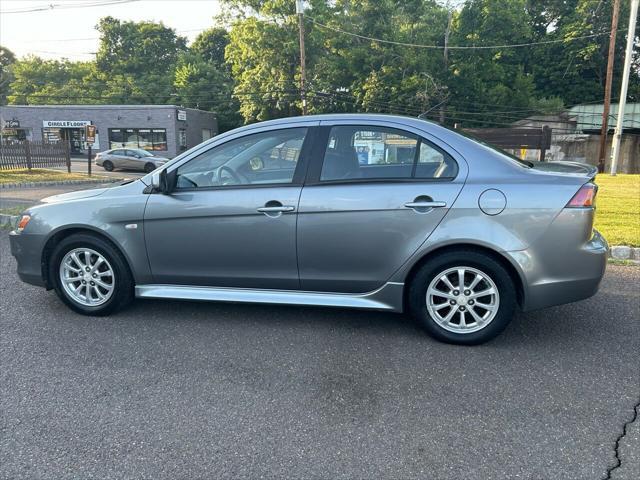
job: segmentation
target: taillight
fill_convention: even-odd
[[[596,198],[597,189],[597,185],[592,183],[588,183],[583,185],[573,197],[566,206],[566,208],[577,208],[594,207]]]

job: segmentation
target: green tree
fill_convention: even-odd
[[[7,48],[0,45],[0,105],[6,104],[6,97],[9,91],[9,86],[12,80],[11,66],[16,62],[16,58],[13,52]]]
[[[96,103],[95,91],[87,88],[86,80],[91,74],[94,65],[90,62],[74,62],[67,60],[44,60],[35,56],[28,56],[15,62],[11,69],[12,77],[7,98],[9,104],[47,104]]]
[[[104,84],[105,103],[116,101],[126,103],[167,103],[172,100],[174,73],[180,55],[186,51],[186,38],[176,35],[174,30],[165,26],[161,23],[121,21],[111,17],[104,17],[96,27],[100,33],[100,44],[96,57],[96,72],[92,81]]]
[[[229,73],[225,68],[206,61],[199,54],[191,53],[183,56],[176,70],[174,85],[178,102],[183,106],[214,111],[218,120],[218,127],[221,132],[234,128],[241,124],[242,119],[238,111],[239,107],[238,101],[233,96],[234,83]]]
[[[192,53],[196,54],[203,60],[213,65],[218,68],[226,68],[225,59],[225,50],[229,42],[229,33],[224,27],[212,27],[200,33],[191,45],[189,49]]]

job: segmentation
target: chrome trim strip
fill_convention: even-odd
[[[172,285],[139,285],[135,287],[136,297],[141,298],[178,299],[229,302],[279,304],[341,307],[393,311],[398,312],[402,311],[402,295],[404,283],[388,282],[377,290],[363,294],[347,294],[328,292],[316,292],[258,289]]]

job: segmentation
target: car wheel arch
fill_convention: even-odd
[[[126,253],[116,241],[103,231],[86,226],[69,226],[69,227],[56,230],[50,234],[46,241],[42,250],[41,263],[41,268],[42,278],[44,281],[46,289],[49,290],[53,288],[53,284],[49,276],[49,269],[48,265],[50,260],[51,255],[56,245],[64,239],[72,235],[79,234],[85,234],[93,236],[107,242],[117,250],[123,257],[131,275],[135,279],[134,271],[131,266],[131,261]]]
[[[525,304],[525,292],[523,276],[510,259],[498,251],[487,246],[473,243],[456,243],[452,244],[441,245],[426,252],[415,261],[405,276],[404,282],[405,286],[404,290],[403,307],[403,311],[407,311],[408,293],[410,289],[408,288],[417,273],[423,265],[436,256],[445,253],[460,251],[469,251],[484,254],[499,262],[507,271],[513,280],[516,291],[517,299],[517,304],[521,309]]]

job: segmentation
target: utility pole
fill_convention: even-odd
[[[608,121],[610,108],[611,94],[611,89],[613,73],[615,50],[616,37],[618,21],[619,7],[619,0],[614,0],[612,20],[609,44],[607,69],[605,87],[605,94],[602,118],[602,124],[600,138],[598,162],[598,172],[603,172],[605,167],[606,145],[608,130]]]
[[[452,18],[452,10],[449,8],[448,15],[447,27],[445,31],[444,42],[444,46],[443,53],[444,59],[445,75],[448,70],[448,48],[449,40]],[[439,120],[442,125],[445,120],[445,111],[446,103],[444,102],[440,108]],[[449,76],[445,76],[446,79]]]
[[[639,0],[631,0],[629,23],[627,34],[627,38],[625,58],[620,97],[619,102],[617,120],[615,131],[612,144],[611,161],[611,175],[615,176],[617,172],[617,167],[622,133],[624,124],[624,115],[631,65],[633,54],[635,35],[636,22],[638,12]]]
[[[300,59],[301,76],[300,79],[300,92],[302,104],[302,115],[307,115],[306,90],[306,77],[305,54],[304,31],[304,0],[296,0],[296,12],[298,17],[299,31]]]

